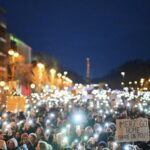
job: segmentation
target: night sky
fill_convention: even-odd
[[[150,0],[2,0],[1,4],[7,11],[6,17],[7,21],[8,31],[15,34],[19,38],[32,47],[33,52],[41,51],[46,54],[50,54],[57,58],[61,65],[67,69],[72,70],[85,77],[85,62],[86,57],[90,57],[91,63],[91,77],[99,77],[107,73],[121,64],[132,59],[138,59],[140,58],[145,60],[150,59]]]

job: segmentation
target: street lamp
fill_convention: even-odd
[[[12,49],[11,48],[8,52],[8,53],[10,57],[9,61],[11,73],[11,80],[14,80],[15,72],[15,67],[16,59],[19,55],[20,54]]]
[[[145,79],[143,78],[141,78],[140,81],[141,88],[143,88],[143,86]]]
[[[32,92],[33,92],[35,88],[35,84],[33,82],[30,86]]]
[[[121,72],[122,80],[121,84],[123,87],[124,89],[125,83],[124,82],[125,72]]]
[[[4,82],[6,81],[0,81],[0,86],[3,87],[4,87],[6,83]]]
[[[64,71],[64,72],[65,77],[68,73],[67,71]]]
[[[124,78],[125,74],[125,72],[121,72],[122,77]]]
[[[51,70],[50,68],[50,73],[51,81],[51,85],[54,85],[55,75],[56,75],[56,71],[53,67]]]
[[[37,63],[38,71],[39,75],[39,79],[40,81],[39,82],[41,83],[43,77],[43,73],[45,66],[43,63]]]
[[[37,82],[39,83],[35,83],[38,85],[37,88],[40,93],[41,90],[41,86],[43,81],[45,80],[43,79],[44,77],[45,65],[43,63],[39,62],[37,64],[37,73],[38,75],[37,80],[38,78]]]
[[[57,87],[60,89],[62,86],[62,77],[61,79],[62,75],[61,73],[57,73]]]

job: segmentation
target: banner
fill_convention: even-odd
[[[149,141],[149,130],[148,119],[146,118],[139,118],[135,119],[120,119],[116,120],[116,133],[115,137],[118,142],[127,142],[144,141]]]
[[[25,109],[25,105],[26,97],[22,96],[7,96],[6,107],[6,111],[9,112],[24,111]]]

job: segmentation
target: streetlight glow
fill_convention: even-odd
[[[12,56],[13,54],[14,56],[14,52],[15,53],[13,49],[10,49],[8,52],[8,54]]]
[[[44,64],[40,63],[38,63],[37,66],[38,68],[43,69],[45,67]]]

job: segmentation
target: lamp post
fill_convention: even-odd
[[[11,48],[8,52],[8,53],[10,57],[9,58],[10,72],[10,80],[14,80],[15,74],[15,67],[16,59],[19,55],[20,54],[12,49]]]
[[[33,82],[30,86],[31,90],[31,93],[34,93],[35,89],[35,84]]]
[[[38,91],[41,91],[41,86],[43,81],[44,81],[43,77],[44,79],[44,75],[45,65],[44,64],[39,62],[38,64],[37,62],[38,74],[38,81],[37,79],[38,83],[36,83],[38,86]]]
[[[50,68],[50,78],[51,84],[53,87],[55,83],[55,79],[56,71],[53,67],[51,70]]]
[[[62,77],[61,79],[62,75],[61,73],[57,73],[57,80],[56,84],[59,89],[61,89],[62,85]]]
[[[124,89],[125,83],[124,79],[125,75],[125,72],[121,72],[122,80],[121,84]]]
[[[141,77],[140,82],[141,89],[143,89],[143,87],[145,79],[143,77],[142,79]]]

